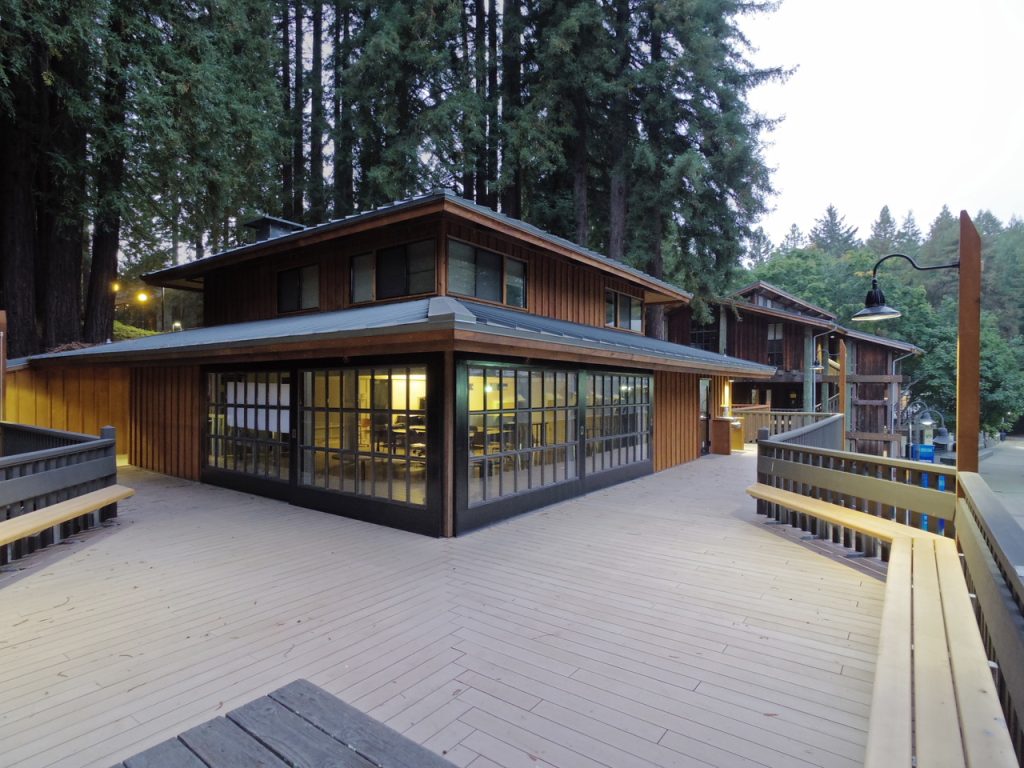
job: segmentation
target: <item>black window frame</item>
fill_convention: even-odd
[[[644,318],[644,303],[642,299],[630,295],[613,289],[605,289],[605,326],[640,334],[643,334]],[[633,326],[632,318],[634,305],[638,307],[638,327]],[[609,322],[608,313],[610,307],[614,307],[614,320]]]
[[[348,301],[349,305],[362,305],[379,301],[388,301],[396,299],[434,295],[437,291],[437,265],[436,238],[421,238],[354,255],[350,260]],[[432,269],[429,290],[413,292],[410,288],[412,275],[419,274],[410,270],[410,249],[415,246],[429,243],[430,248]],[[366,299],[356,299],[356,270],[357,261],[368,257],[371,263],[370,278],[370,286],[371,297]],[[382,291],[381,279],[384,272],[381,267],[382,259],[391,258],[400,251],[404,251],[404,266],[401,259],[395,260],[388,271],[394,276],[400,273],[404,283],[400,289],[393,292],[390,290]],[[395,269],[395,265],[404,267],[404,269]],[[424,275],[428,270],[423,270]]]
[[[768,365],[773,365],[777,367],[783,366],[785,349],[784,344],[785,333],[784,328],[784,323],[779,322],[777,323],[769,323],[767,327],[766,352]],[[773,335],[773,328],[778,330],[777,336]]]
[[[292,314],[320,309],[320,263],[312,263],[278,271],[276,276],[277,314]],[[307,305],[302,304],[305,294],[304,287],[306,276],[311,270],[315,277],[315,303]],[[286,297],[294,300],[294,306],[289,302],[285,302]],[[286,282],[294,276],[295,278],[289,286]]]
[[[529,292],[528,264],[525,260],[480,247],[464,240],[448,237],[447,242],[448,273],[446,289],[450,294],[472,298],[476,300],[523,310],[528,310]],[[458,291],[452,287],[452,276],[454,272],[451,267],[452,261],[452,242],[472,249],[474,261],[474,292]],[[482,256],[485,259],[500,259],[500,299],[495,299],[480,295],[481,276],[476,270]],[[513,303],[509,302],[510,288],[510,262],[521,266],[522,292],[522,303]]]

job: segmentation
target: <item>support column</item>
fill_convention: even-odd
[[[813,330],[809,327],[804,328],[804,346],[803,357],[804,369],[803,400],[802,411],[809,411],[814,398],[814,377],[813,364],[814,360],[813,337]]]
[[[957,354],[956,467],[958,472],[977,472],[979,459],[980,405],[980,336],[981,284],[981,242],[978,233],[966,211],[960,211],[959,274],[959,309]]]

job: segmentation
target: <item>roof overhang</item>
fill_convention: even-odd
[[[224,362],[347,357],[415,351],[458,351],[504,356],[563,359],[592,364],[761,379],[771,379],[775,368],[644,337],[624,331],[585,326],[439,296],[391,306],[402,307],[401,321],[385,323],[381,306],[313,315],[304,323],[301,318],[285,318],[167,334],[66,352],[38,355],[27,360],[33,365],[46,366],[89,365],[211,364]]]
[[[392,224],[444,214],[494,230],[538,249],[554,253],[571,261],[588,265],[643,287],[645,303],[688,303],[693,295],[678,287],[526,223],[506,216],[445,191],[438,191],[370,211],[228,250],[197,261],[181,264],[142,276],[142,280],[151,285],[197,291],[202,290],[204,276],[210,271],[243,263],[250,260],[310,246],[329,240],[352,235]]]

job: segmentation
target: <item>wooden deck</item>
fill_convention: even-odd
[[[461,766],[563,766],[567,768],[650,766],[857,766],[863,759],[883,582],[810,550],[758,518],[743,490],[755,476],[753,454],[706,459],[558,505],[455,540],[434,540],[129,468],[119,478],[138,492],[120,506],[119,528],[89,534],[83,543],[49,549],[22,562],[28,571],[0,576],[0,761],[5,767],[110,765],[302,676]]]

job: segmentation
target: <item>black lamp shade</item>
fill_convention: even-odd
[[[900,311],[886,305],[885,297],[878,285],[877,279],[873,278],[871,288],[865,298],[865,308],[852,316],[850,320],[860,322],[881,320],[897,318],[901,316]]]

